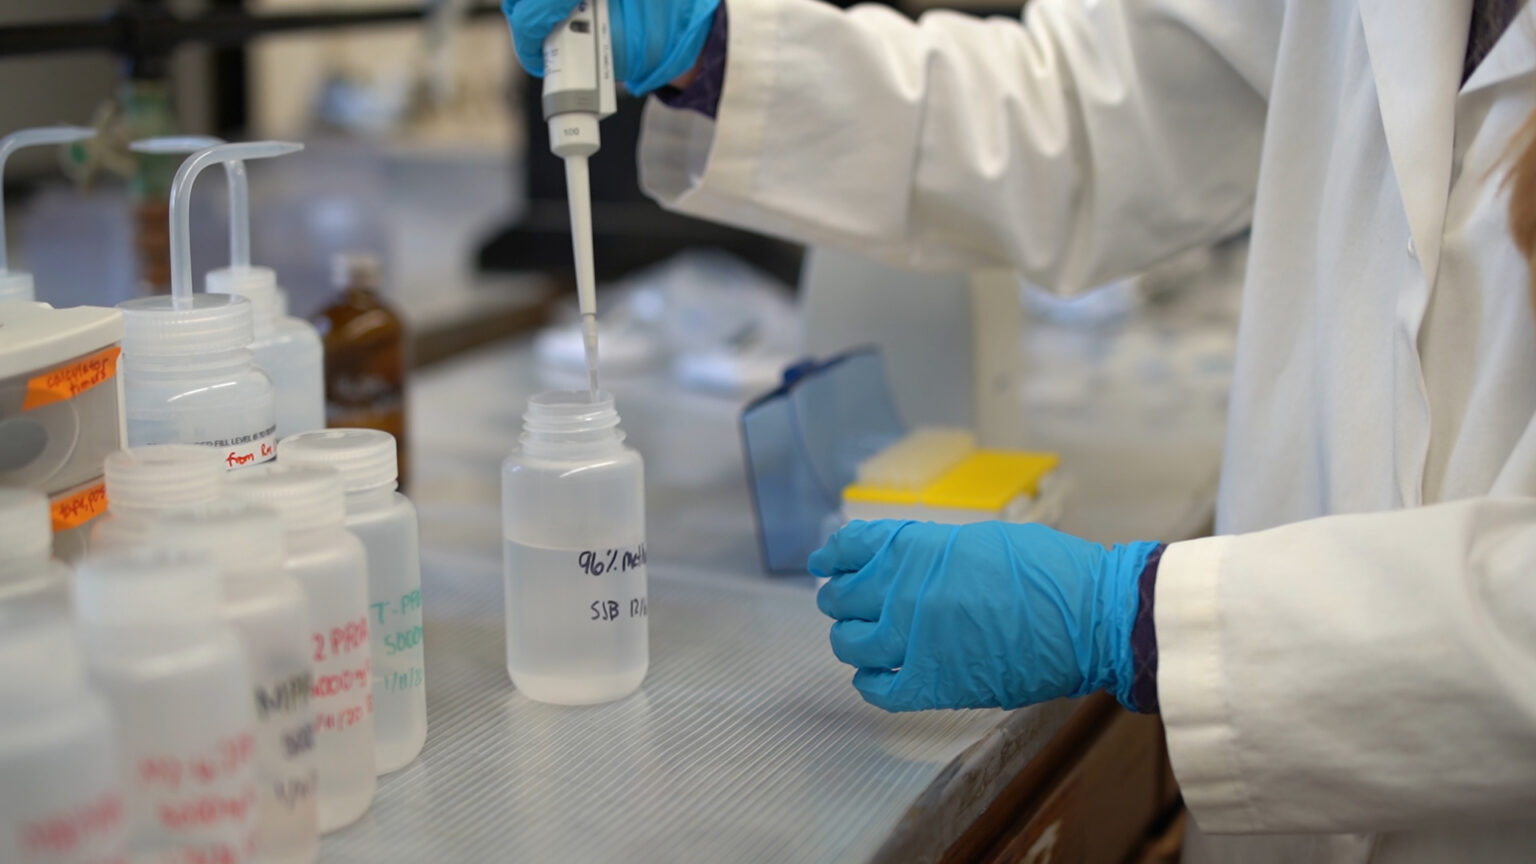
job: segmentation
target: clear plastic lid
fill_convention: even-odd
[[[32,490],[15,488],[0,488],[0,575],[16,569],[30,568],[46,564],[51,556],[53,536],[49,503],[45,495]]]
[[[282,569],[286,552],[286,539],[283,521],[275,510],[238,500],[226,499],[211,503],[169,511],[156,519],[147,541],[150,547],[206,556],[222,574],[268,572]]]
[[[73,595],[76,615],[81,627],[192,625],[212,623],[221,620],[222,587],[213,564],[207,557],[180,551],[149,548],[130,552],[87,558],[77,568]]]
[[[281,462],[247,468],[231,476],[225,490],[227,497],[271,509],[280,515],[288,534],[341,526],[345,520],[345,494],[341,475],[332,468],[302,465],[290,465]]]
[[[285,439],[278,444],[278,460],[285,464],[330,467],[339,472],[346,492],[351,493],[367,491],[396,484],[398,477],[396,440],[390,433],[368,429],[331,429],[296,434]]]
[[[210,502],[219,497],[227,471],[218,451],[202,446],[173,444],[169,445],[148,445],[113,453],[103,462],[109,505],[113,511],[152,512]]]
[[[192,357],[248,347],[254,336],[253,311],[252,303],[243,297],[220,294],[196,294],[179,306],[172,296],[155,296],[126,301],[117,305],[124,315],[125,332],[123,347],[125,357]]]

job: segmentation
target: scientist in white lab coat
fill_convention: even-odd
[[[867,700],[892,710],[1023,704],[1105,688],[1137,710],[1161,710],[1175,771],[1198,827],[1186,857],[1213,862],[1536,862],[1536,335],[1530,250],[1536,235],[1536,147],[1525,130],[1536,106],[1536,10],[1505,0],[1034,0],[1019,20],[931,12],[916,24],[882,6],[841,10],[810,0],[612,0],[619,73],[633,92],[653,92],[640,156],[644,186],[665,205],[684,212],[921,268],[1010,268],[1067,293],[1103,283],[1252,226],[1252,239],[1215,539],[1103,548],[1038,527],[854,523],[811,560],[831,581],[817,600],[833,619],[832,644]],[[540,41],[577,0],[506,0],[519,57],[538,73]]]

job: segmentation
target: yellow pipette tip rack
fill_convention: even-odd
[[[888,518],[912,519],[960,524],[991,520],[1052,522],[1059,516],[1064,489],[1058,477],[1061,460],[1058,454],[977,449],[972,435],[964,430],[923,429],[915,432],[860,465],[857,481],[843,490],[844,515],[850,519],[866,520]]]

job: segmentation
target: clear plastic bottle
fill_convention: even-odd
[[[127,838],[116,732],[106,702],[86,685],[74,634],[62,616],[37,617],[14,608],[0,614],[0,675],[13,682],[26,682],[26,686],[12,687],[0,704],[0,847],[0,861],[18,864],[113,864],[122,860]]]
[[[208,294],[237,294],[251,302],[254,339],[250,343],[256,362],[272,381],[272,386],[277,395],[277,440],[303,432],[325,428],[325,382],[324,351],[320,343],[320,333],[311,323],[281,313],[282,302],[278,295],[277,274],[267,267],[227,267],[208,273]]]
[[[218,570],[223,585],[223,617],[240,635],[249,663],[258,728],[256,755],[260,788],[258,808],[258,860],[265,864],[309,864],[318,856],[318,806],[314,746],[314,715],[310,703],[312,668],[308,604],[302,586],[284,570],[285,534],[281,518],[273,511],[237,501],[220,502],[171,511],[157,519],[146,544],[150,547],[206,556]]]
[[[344,491],[340,475],[334,469],[277,465],[263,466],[231,476],[225,492],[229,497],[272,509],[283,517],[287,544],[285,568],[304,588],[310,612],[313,673],[311,703],[315,713],[320,829],[323,834],[346,826],[366,814],[376,789],[371,651],[369,641],[369,602],[366,558],[362,542],[345,528]]]
[[[282,440],[279,445],[279,464],[329,466],[340,472],[346,490],[347,528],[361,539],[367,552],[371,603],[369,627],[372,650],[377,772],[382,775],[406,766],[420,754],[427,734],[419,531],[416,509],[409,499],[397,492],[396,441],[386,432],[364,429],[340,429],[307,433]]]
[[[148,549],[120,555],[87,558],[77,570],[75,608],[91,681],[108,700],[118,725],[131,858],[135,860],[202,860],[244,864],[254,861],[258,788],[255,759],[256,723],[246,659],[237,635],[222,619],[219,581],[207,561]]]
[[[185,308],[176,307],[174,297],[162,296],[135,299],[119,304],[125,323],[122,364],[129,446],[178,443],[216,448],[230,470],[270,461],[275,457],[276,432],[274,391],[271,380],[254,362],[249,346],[253,336],[251,303],[242,297],[201,294],[187,298]]]
[[[109,510],[92,527],[90,550],[95,554],[128,551],[144,543],[157,516],[171,509],[209,503],[217,499],[223,487],[226,470],[217,453],[206,448],[192,445],[148,445],[110,454],[103,463]]]
[[[45,600],[61,611],[68,610],[69,572],[68,566],[52,559],[53,535],[48,498],[39,492],[16,488],[0,488],[0,602],[23,598]]]
[[[621,698],[639,687],[648,669],[648,624],[642,459],[637,452],[625,446],[611,395],[601,393],[596,403],[584,392],[547,392],[529,399],[520,446],[505,461],[502,474],[507,666],[514,684],[531,699],[559,704],[593,704]]]

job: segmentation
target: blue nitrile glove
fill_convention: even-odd
[[[1017,707],[1106,689],[1129,707],[1134,677],[1131,634],[1139,603],[1139,578],[1157,544],[1149,542],[1106,548],[1036,524],[988,523],[956,526],[886,520],[849,523],[809,559],[811,572],[831,580],[818,593],[818,608],[834,619],[830,640],[837,658],[858,668],[853,684],[870,704],[892,711],[950,708]]]
[[[689,71],[697,63],[710,30],[714,13],[722,0],[609,0],[616,76],[632,94],[643,95],[656,90]],[[522,65],[533,75],[542,77],[544,70],[543,44],[548,35],[572,13],[582,0],[503,0],[502,8],[510,24],[517,53]]]

